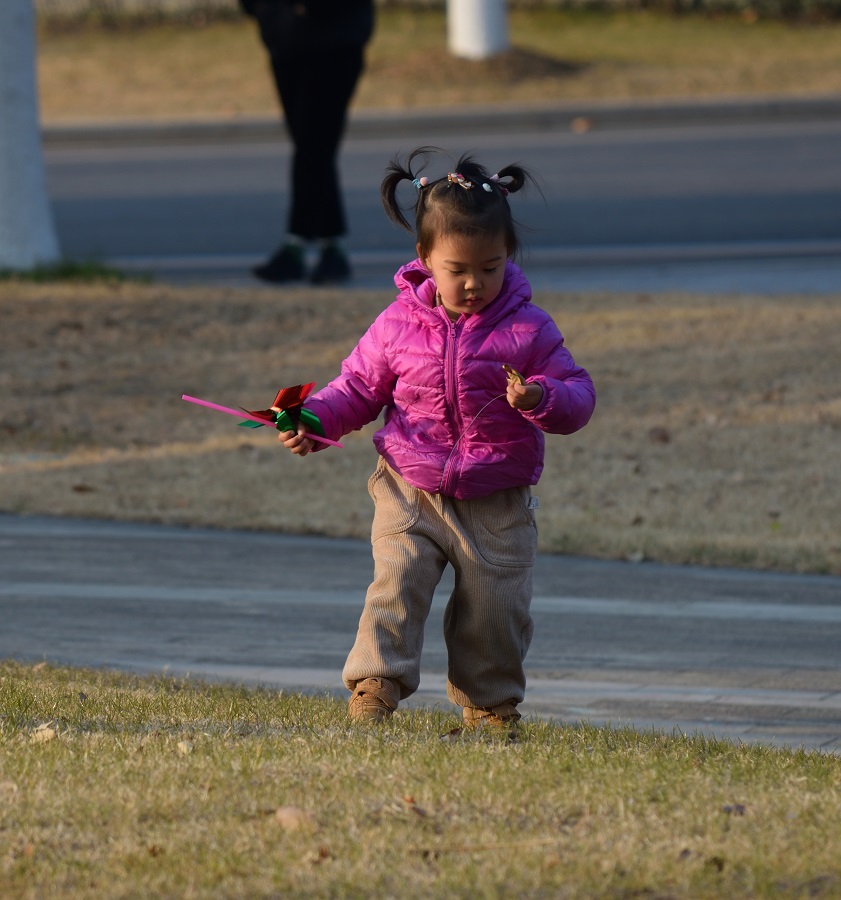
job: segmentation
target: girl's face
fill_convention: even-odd
[[[442,236],[437,239],[431,251],[423,261],[435,280],[442,304],[451,319],[457,319],[463,314],[468,315],[476,313],[488,306],[499,295],[503,283],[508,251],[504,237],[500,235],[495,237],[484,237]]]

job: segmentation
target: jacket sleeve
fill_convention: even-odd
[[[376,420],[383,408],[392,402],[396,377],[388,361],[384,322],[385,314],[381,314],[368,330],[342,365],[341,374],[322,389],[308,399],[306,407],[318,416],[324,430],[324,436],[335,440]],[[326,445],[318,445],[319,450]]]
[[[527,381],[540,384],[543,389],[543,396],[537,408],[520,413],[544,432],[559,434],[571,434],[583,428],[591,418],[595,405],[595,388],[587,371],[576,364],[570,353],[564,345],[564,339],[554,322],[550,320],[541,328],[533,344],[530,364],[524,369],[528,374]]]

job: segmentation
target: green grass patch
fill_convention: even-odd
[[[381,727],[350,726],[343,702],[236,686],[4,662],[0,664],[0,874],[4,897],[75,896],[497,897],[507,893],[522,897],[837,897],[841,891],[841,758],[818,753],[738,745],[700,737],[537,721],[522,722],[515,741],[491,733],[441,739],[458,722],[453,714],[430,710],[402,711]]]
[[[94,261],[78,261],[66,259],[54,264],[36,266],[29,270],[0,269],[0,281],[17,281],[37,283],[67,282],[72,283],[101,282],[115,283],[128,281],[147,282],[148,278],[128,274],[102,263]]]

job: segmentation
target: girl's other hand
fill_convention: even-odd
[[[304,436],[305,432],[305,427],[300,424],[298,432],[290,431],[279,432],[278,440],[295,455],[305,456],[314,448],[314,442],[310,439]]]
[[[528,383],[524,385],[515,383],[509,385],[507,389],[507,401],[512,408],[522,411],[526,411],[531,410],[537,407],[541,401],[543,396],[543,389],[539,383]]]

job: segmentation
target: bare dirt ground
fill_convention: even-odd
[[[279,447],[270,431],[237,428],[236,419],[181,402],[182,392],[234,407],[265,408],[279,387],[313,379],[322,385],[337,373],[341,361],[392,294],[348,290],[192,289],[131,283],[51,284],[0,283],[0,508],[4,511],[367,537],[372,513],[365,482],[376,461],[369,428],[346,439],[346,447],[298,460]],[[555,316],[575,357],[594,377],[600,398],[592,424],[574,437],[549,436],[546,472],[537,488],[542,550],[620,558],[841,573],[841,349],[841,297],[738,297],[548,294],[534,299]]]

